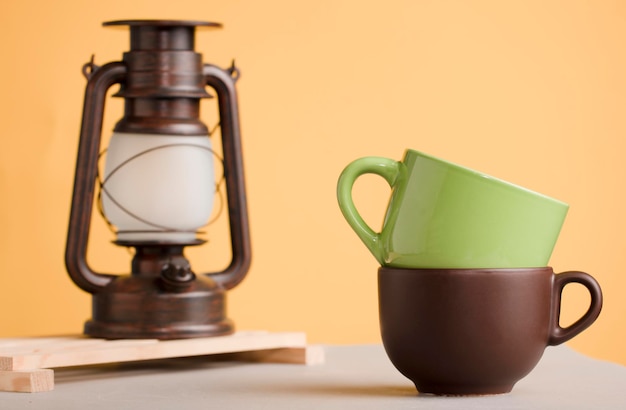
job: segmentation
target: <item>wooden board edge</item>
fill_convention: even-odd
[[[316,365],[325,363],[325,353],[323,347],[318,345],[306,345],[308,346],[296,347],[277,348],[249,351],[236,352],[228,355],[229,359],[244,361],[268,363],[293,364]]]
[[[27,393],[46,392],[54,389],[54,371],[50,369],[35,369],[33,370],[9,371],[0,370],[0,391],[11,392],[23,392]]]

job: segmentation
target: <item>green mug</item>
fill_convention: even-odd
[[[402,162],[382,157],[366,157],[355,160],[346,167],[338,180],[337,195],[340,209],[348,223],[382,266],[405,268],[526,268],[547,266],[549,260],[569,207],[566,203],[501,180],[408,148]],[[369,173],[383,177],[392,189],[381,231],[377,232],[370,228],[357,211],[352,196],[352,187],[359,176]]]

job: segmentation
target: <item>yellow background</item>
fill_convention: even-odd
[[[247,280],[229,293],[228,312],[240,329],[305,331],[313,343],[379,343],[376,285],[376,262],[342,218],[335,200],[335,182],[343,167],[360,156],[377,155],[400,159],[407,146],[495,175],[570,203],[571,208],[550,263],[558,271],[583,269],[596,277],[604,289],[605,305],[598,322],[568,344],[589,355],[626,364],[626,248],[626,4],[621,1],[539,1],[315,0],[163,1],[5,0],[0,4],[0,35],[2,39],[0,77],[0,336],[78,333],[90,312],[90,296],[77,288],[65,273],[63,258],[85,81],[79,70],[94,52],[98,64],[119,60],[128,47],[128,31],[101,27],[103,21],[133,18],[197,19],[224,22],[224,29],[200,31],[196,45],[206,61],[226,68],[234,57],[243,74],[238,84],[254,257]],[[99,271],[125,273],[131,260],[128,252],[109,243],[114,238],[95,215],[89,249],[90,263]],[[196,271],[218,269],[229,257],[223,218],[209,228],[208,244],[189,253]],[[366,219],[376,228],[382,220],[388,189],[381,179],[366,177],[355,186],[355,200]],[[570,322],[586,308],[589,296],[575,285],[565,291],[564,322]],[[120,116],[121,101],[108,99],[105,135]],[[206,109],[205,122],[215,124],[215,111]]]

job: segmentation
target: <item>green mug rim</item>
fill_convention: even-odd
[[[457,170],[482,178],[487,179],[508,188],[513,188],[551,201],[562,206],[569,208],[569,204],[563,201],[525,187],[488,174],[448,160],[443,159],[414,149],[407,148],[405,154],[405,158],[408,153],[410,153],[414,155],[421,156],[434,161],[451,167]]]

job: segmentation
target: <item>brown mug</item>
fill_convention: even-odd
[[[515,383],[528,374],[536,366],[547,346],[560,344],[579,334],[595,321],[602,309],[602,291],[596,280],[587,273],[573,271],[555,274],[551,267],[508,269],[410,269],[381,267],[378,272],[380,325],[383,343],[388,356],[395,367],[415,384],[418,392],[445,395],[478,395],[506,393],[511,391]],[[575,322],[564,329],[559,323],[562,290],[568,283],[579,283],[586,287],[592,297],[589,309]]]

